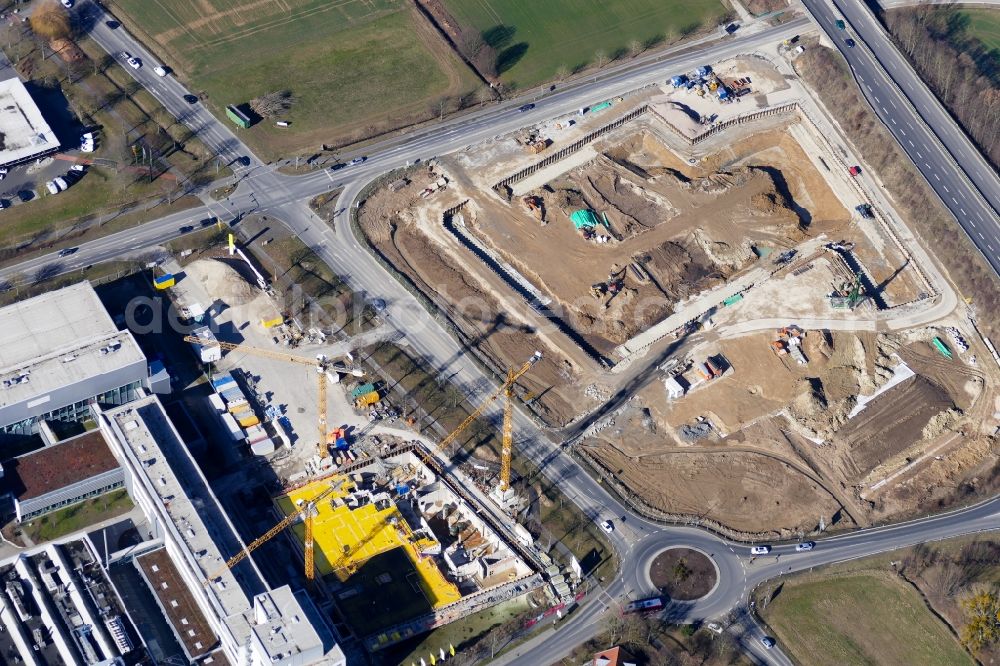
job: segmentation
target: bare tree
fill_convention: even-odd
[[[69,39],[72,35],[70,18],[64,7],[53,0],[36,7],[28,21],[34,33],[40,37],[49,41],[60,39]]]
[[[607,53],[603,50],[598,50],[595,54],[594,59],[596,64],[598,68],[602,68],[608,62],[608,58]]]
[[[632,57],[636,57],[644,51],[644,46],[642,42],[637,39],[633,39],[629,45],[629,52]]]
[[[565,65],[560,65],[557,69],[555,73],[555,77],[557,81],[561,82],[567,78],[570,73],[569,68]]]
[[[255,98],[250,101],[250,107],[255,113],[264,118],[271,118],[289,110],[296,100],[289,90],[271,92]]]

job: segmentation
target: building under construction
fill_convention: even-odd
[[[524,594],[543,582],[518,551],[518,544],[508,543],[459,492],[424,463],[417,444],[400,453],[373,459],[369,465],[348,475],[335,475],[305,484],[275,499],[284,515],[295,514],[321,494],[326,496],[313,507],[311,535],[314,543],[316,572],[331,592],[343,614],[372,650],[381,648],[499,602]],[[305,525],[301,521],[292,528],[302,544],[306,543]]]

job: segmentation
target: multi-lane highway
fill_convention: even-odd
[[[646,60],[564,88],[542,99],[530,113],[517,113],[518,100],[458,117],[368,148],[369,161],[334,172],[324,170],[297,177],[281,175],[255,157],[227,127],[199,104],[189,104],[183,99],[188,92],[174,76],[158,77],[151,71],[156,59],[122,28],[112,29],[104,23],[108,18],[97,6],[84,2],[78,10],[86,13],[94,40],[114,55],[126,50],[146,62],[140,70],[127,69],[175,115],[188,125],[237,171],[239,185],[234,194],[217,205],[178,214],[84,245],[72,256],[62,260],[50,254],[0,272],[0,278],[62,261],[67,268],[81,266],[153,244],[179,233],[180,228],[212,215],[232,217],[255,210],[282,221],[356,290],[387,301],[386,319],[406,334],[406,343],[472,395],[491,384],[454,338],[425,312],[420,304],[371,258],[352,233],[343,214],[335,220],[333,228],[315,219],[307,208],[308,199],[336,187],[343,188],[338,207],[349,211],[366,183],[382,173],[411,161],[451,152],[482,141],[666,79],[670,74],[768,46],[806,30],[808,23],[798,18],[785,25],[703,46],[698,52]],[[758,660],[782,664],[788,661],[778,650],[765,651],[760,644],[761,631],[741,610],[753,585],[781,573],[980,529],[1000,529],[999,500],[967,511],[821,541],[814,552],[793,554],[783,547],[764,559],[750,559],[748,545],[729,543],[699,528],[656,525],[633,514],[528,418],[517,411],[514,431],[519,449],[530,458],[544,462],[542,469],[591,520],[612,519],[617,526],[610,538],[621,560],[621,574],[567,618],[557,632],[547,632],[499,661],[503,663],[530,664],[551,663],[600,630],[603,613],[623,598],[649,594],[648,564],[665,546],[682,545],[701,549],[712,557],[719,569],[719,583],[708,597],[690,604],[674,606],[670,612],[682,620],[718,618],[736,609],[738,639]],[[871,74],[872,92],[882,96],[887,83]],[[947,162],[937,165],[942,177],[948,174]]]
[[[847,60],[862,91],[876,113],[900,145],[996,272],[1000,272],[1000,178],[895,47],[870,10],[859,0],[834,0],[834,6],[823,0],[803,0],[805,6]],[[847,22],[847,30],[839,30],[834,23],[841,18]],[[846,45],[848,37],[857,43],[853,48]]]

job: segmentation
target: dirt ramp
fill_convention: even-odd
[[[656,508],[669,513],[694,515],[721,523],[732,529],[749,533],[789,533],[814,530],[821,516],[830,524],[841,505],[820,486],[790,465],[767,455],[754,453],[697,451],[630,458],[611,448],[600,448],[595,454],[622,482]]]

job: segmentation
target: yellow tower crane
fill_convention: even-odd
[[[218,345],[224,350],[242,352],[264,357],[315,367],[317,373],[318,389],[318,431],[319,439],[317,445],[320,459],[329,455],[327,449],[328,430],[327,419],[327,376],[326,371],[330,360],[324,355],[318,355],[313,359],[239,344],[217,341]],[[185,336],[185,341],[200,345],[211,344],[196,336]]]
[[[542,358],[542,353],[537,351],[520,368],[508,370],[506,381],[480,404],[461,424],[438,443],[434,451],[440,451],[450,444],[503,393],[506,400],[504,414],[503,440],[501,460],[501,492],[510,488],[510,465],[512,454],[512,405],[513,387],[517,380],[525,374]],[[316,506],[324,499],[343,485],[348,479],[342,478],[308,502],[303,504],[262,535],[251,542],[241,551],[228,560],[224,566],[205,581],[206,585],[227,569],[231,568],[248,556],[252,551],[278,534],[302,516],[304,523],[304,541],[305,575],[310,582],[314,579],[314,542],[312,530],[312,516]],[[264,351],[221,342],[227,349]],[[266,355],[272,355],[276,358],[281,358],[287,355],[265,351]],[[434,452],[420,453],[425,462]],[[190,335],[186,340],[197,343],[204,342]]]
[[[519,369],[509,369],[506,380],[496,391],[489,396],[453,431],[438,444],[437,450],[442,450],[451,443],[493,403],[502,393],[505,397],[502,437],[500,483],[499,490],[502,494],[510,488],[510,470],[512,455],[512,407],[513,387],[518,379],[528,372],[542,357],[541,352],[536,351]]]
[[[314,581],[314,542],[312,534],[312,518],[317,505],[324,499],[342,487],[347,479],[342,479],[333,483],[310,501],[303,504],[262,535],[246,545],[246,547],[232,557],[219,569],[209,576],[204,582],[207,585],[227,570],[233,567],[248,556],[254,550],[265,543],[278,534],[301,517],[304,521],[305,535],[304,541],[305,575],[308,581]]]

